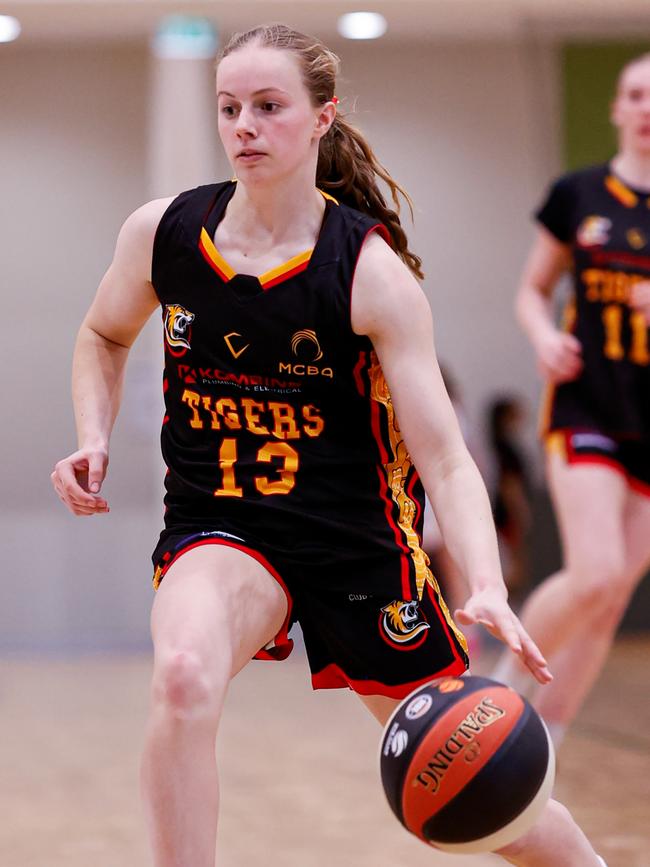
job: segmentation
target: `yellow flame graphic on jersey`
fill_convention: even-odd
[[[399,510],[398,525],[406,539],[415,568],[418,599],[422,599],[425,583],[429,584],[434,592],[445,619],[463,648],[467,653],[467,643],[463,634],[456,625],[443,598],[438,584],[429,567],[429,558],[420,546],[418,536],[413,527],[416,510],[415,504],[405,491],[405,484],[413,464],[397,422],[391,396],[376,353],[372,351],[370,355],[370,364],[369,373],[371,398],[384,406],[388,420],[388,428],[392,457],[385,466],[391,495]]]

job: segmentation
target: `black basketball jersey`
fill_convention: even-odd
[[[152,281],[161,304],[164,323],[166,413],[162,430],[163,457],[168,467],[166,505],[177,521],[196,522],[202,518],[231,520],[286,540],[286,545],[313,544],[308,535],[351,550],[380,545],[403,551],[405,575],[417,571],[420,587],[425,578],[427,559],[419,547],[417,528],[423,509],[423,490],[402,439],[386,384],[370,339],[353,333],[350,314],[352,279],[362,245],[369,232],[378,231],[387,239],[386,229],[376,221],[326,196],[326,210],[316,245],[260,277],[235,273],[213,244],[215,230],[235,189],[234,181],[201,187],[178,195],[162,217],[154,242]]]
[[[556,181],[535,217],[559,240],[571,246],[574,270],[574,297],[565,314],[565,324],[581,342],[584,367],[579,379],[549,389],[542,415],[542,425],[545,430],[564,428],[595,429],[618,437],[650,440],[650,332],[642,314],[629,305],[631,287],[637,282],[650,279],[650,193],[631,190],[605,164],[568,174]]]

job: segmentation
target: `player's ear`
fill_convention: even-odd
[[[328,101],[318,108],[315,123],[315,136],[320,139],[325,136],[333,124],[336,118],[336,104],[332,101]]]

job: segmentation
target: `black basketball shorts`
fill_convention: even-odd
[[[640,494],[650,497],[650,441],[618,439],[594,430],[560,429],[547,434],[545,438],[546,452],[560,454],[569,465],[590,464],[597,464],[608,467],[624,476],[630,488]]]
[[[392,556],[385,549],[341,551],[330,538],[320,544],[299,542],[294,538],[283,543],[273,536],[273,542],[226,522],[205,526],[169,526],[169,520],[152,557],[155,569],[154,584],[156,589],[173,563],[186,552],[200,545],[226,545],[242,551],[260,562],[281,585],[288,599],[288,615],[274,641],[255,655],[256,659],[283,660],[292,652],[293,642],[287,635],[293,623],[299,622],[303,633],[314,689],[347,687],[362,695],[383,695],[400,699],[422,684],[439,677],[462,674],[468,666],[467,643],[452,618],[429,569],[420,593],[412,571],[406,568],[404,552],[396,550]]]

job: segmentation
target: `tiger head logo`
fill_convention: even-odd
[[[581,247],[588,247],[601,246],[605,244],[609,241],[612,222],[609,218],[592,215],[585,218],[580,225],[576,235],[578,243]]]
[[[396,600],[381,609],[380,620],[380,632],[385,641],[392,646],[405,650],[414,649],[422,644],[425,639],[430,626],[420,609],[418,600],[401,601]]]
[[[182,306],[177,304],[170,304],[165,306],[165,333],[168,344],[172,347],[183,347],[187,349],[191,348],[189,340],[190,335],[188,331],[189,327],[195,318],[195,315]]]

